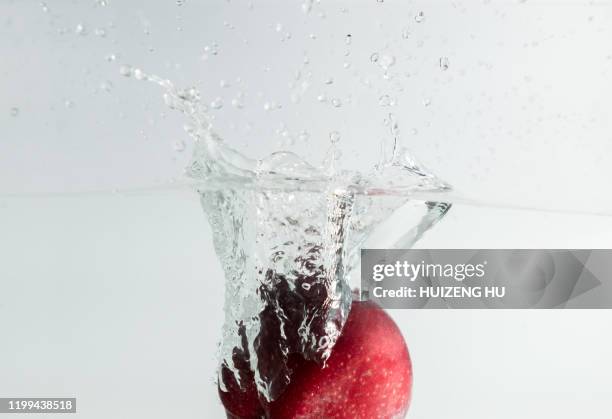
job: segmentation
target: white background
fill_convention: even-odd
[[[171,143],[185,137],[182,118],[166,111],[159,88],[119,76],[119,66],[127,63],[170,78],[182,87],[197,83],[207,97],[223,96],[225,104],[217,124],[228,140],[254,154],[276,147],[278,123],[284,122],[292,132],[310,129],[310,143],[295,146],[317,154],[331,129],[340,130],[349,163],[365,165],[385,132],[379,123],[390,110],[378,108],[376,97],[390,90],[368,60],[373,51],[397,54],[396,70],[407,73],[395,112],[405,141],[424,162],[467,197],[486,202],[530,207],[597,212],[612,212],[608,183],[612,175],[608,160],[612,142],[610,126],[612,57],[612,12],[607,2],[499,1],[479,2],[322,1],[305,19],[298,2],[256,2],[251,12],[247,2],[188,1],[181,7],[173,1],[112,1],[104,8],[91,1],[47,1],[47,14],[38,1],[0,1],[0,190],[0,274],[0,396],[77,396],[81,418],[222,418],[212,381],[222,312],[223,277],[213,253],[208,226],[192,191],[122,194],[83,194],[70,196],[8,197],[6,193],[78,192],[161,185],[178,176],[190,153],[174,153]],[[608,418],[611,367],[610,311],[393,311],[409,344],[415,365],[414,418]],[[612,232],[610,217],[459,206],[418,245],[422,247],[609,248]],[[301,106],[290,106],[285,87],[306,52],[314,66],[320,66]],[[374,80],[375,89],[361,91],[343,71],[344,36],[353,33],[351,69]],[[322,92],[344,98],[352,92],[356,97],[339,112],[311,100]],[[239,76],[252,94],[243,111],[230,109]],[[286,105],[276,113],[263,112],[262,103],[270,99]],[[201,60],[205,46],[219,43],[219,55]],[[276,23],[293,31],[291,41],[280,42]],[[450,68],[441,73],[438,57],[449,56]],[[427,20],[416,25],[413,15],[423,9]],[[336,80],[332,88],[320,83],[328,74]],[[231,81],[229,90],[219,87],[221,78]],[[83,24],[87,35],[75,34],[76,25]],[[406,26],[411,34],[405,44],[401,35]],[[96,36],[95,28],[105,28],[107,37]],[[113,63],[105,59],[110,53],[119,56]],[[224,20],[236,28],[228,33]],[[249,120],[253,131],[243,130]]]

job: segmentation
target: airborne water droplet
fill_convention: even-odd
[[[440,57],[439,61],[439,65],[441,70],[444,71],[448,70],[450,64],[449,62],[449,58],[447,57]]]
[[[370,59],[371,62],[374,63],[378,62],[379,58],[379,54],[375,52],[371,54]]]
[[[238,108],[236,109],[241,109],[245,106],[239,98],[234,98],[231,103],[233,107]]]
[[[332,131],[329,135],[330,142],[333,144],[334,144],[338,143],[341,137],[340,133],[337,131]]]
[[[389,106],[392,104],[392,100],[390,96],[388,95],[382,95],[379,99],[379,105],[385,107]]]
[[[75,33],[82,36],[86,35],[86,30],[84,25],[80,23],[76,25],[75,29]]]
[[[136,80],[143,80],[148,76],[140,69],[137,68],[133,70],[133,74]]]
[[[64,104],[67,109],[71,109],[74,108],[74,103],[73,101],[68,99],[69,100],[65,100]]]
[[[173,144],[173,149],[177,152],[182,152],[186,149],[186,145],[184,141],[182,140],[175,140]]]
[[[223,106],[223,102],[221,98],[220,97],[217,97],[210,103],[210,107],[217,110],[222,108]]]
[[[122,76],[126,77],[130,77],[132,75],[133,71],[132,67],[127,65],[123,65],[119,68],[119,72]]]
[[[420,11],[415,17],[415,21],[418,23],[420,23],[424,21],[425,19],[425,15],[423,11]]]
[[[19,115],[20,111],[21,110],[17,107],[12,107],[10,110],[10,112],[11,116],[16,117]]]
[[[342,103],[340,99],[338,98],[333,98],[331,102],[334,107],[341,107],[342,105]]]
[[[302,287],[305,291],[309,291],[311,288],[311,284],[305,282],[301,285]]]
[[[110,92],[113,86],[112,82],[107,80],[108,81],[103,81],[100,85],[100,89],[107,92]]]
[[[308,131],[304,130],[298,134],[298,139],[303,142],[308,141],[308,140],[310,137],[310,135]]]
[[[94,34],[99,37],[103,38],[106,37],[107,33],[105,29],[103,28],[97,28],[94,30]]]

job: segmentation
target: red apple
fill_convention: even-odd
[[[293,354],[290,363],[293,372],[290,383],[283,393],[274,401],[266,404],[258,403],[254,384],[248,383],[241,388],[237,386],[228,386],[228,392],[219,391],[229,418],[234,419],[268,418],[273,419],[361,419],[395,419],[404,417],[410,404],[412,384],[412,366],[407,347],[399,329],[393,321],[381,308],[370,302],[353,302],[347,322],[324,368],[315,362],[306,360],[300,354]]]

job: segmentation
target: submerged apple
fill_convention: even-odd
[[[324,368],[314,362],[305,360],[300,354],[294,354],[290,360],[293,373],[288,387],[274,402],[260,403],[252,375],[247,372],[241,374],[242,387],[230,379],[226,391],[219,391],[229,419],[253,419],[257,418],[286,419],[300,418],[305,419],[356,419],[365,418],[392,419],[404,417],[410,404],[412,384],[412,367],[406,343],[394,321],[381,308],[370,302],[353,302],[349,316],[342,332]],[[240,360],[242,354],[236,352],[234,361]]]

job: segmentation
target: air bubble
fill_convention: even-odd
[[[372,53],[370,57],[370,61],[373,63],[377,63],[379,59],[379,54],[375,52],[376,53]]]
[[[305,291],[309,291],[311,288],[311,284],[304,282],[301,286]]]
[[[418,23],[420,23],[424,21],[425,19],[425,15],[423,11],[420,11],[415,17],[415,21]]]

